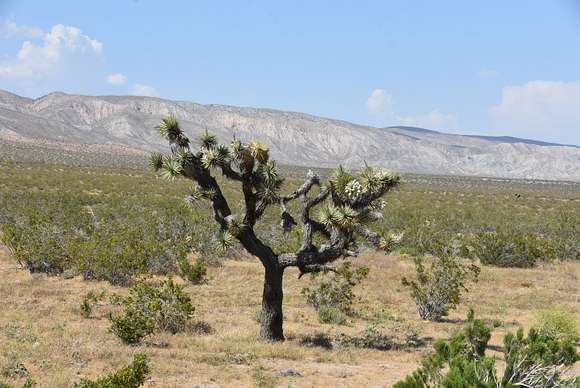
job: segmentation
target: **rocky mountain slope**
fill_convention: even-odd
[[[376,128],[299,113],[265,109],[216,105],[203,105],[190,102],[164,100],[159,98],[126,96],[83,96],[54,93],[33,100],[0,90],[0,141],[11,144],[47,144],[57,151],[61,144],[64,149],[78,148],[95,149],[99,152],[130,153],[146,153],[155,150],[167,150],[166,145],[153,129],[161,118],[169,114],[176,115],[185,131],[194,138],[206,129],[227,142],[234,136],[242,140],[258,139],[270,146],[273,157],[285,164],[330,167],[340,163],[354,167],[359,166],[365,161],[403,172],[494,176],[516,178],[580,180],[580,147],[559,145],[509,137],[459,136],[411,127]]]

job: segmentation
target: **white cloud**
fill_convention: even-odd
[[[386,93],[385,89],[374,89],[371,94],[367,99],[366,105],[369,113],[375,115],[387,112],[391,110],[392,96]]]
[[[0,38],[11,38],[15,37],[28,38],[38,38],[44,36],[44,31],[37,27],[33,27],[17,25],[13,20],[9,20],[7,21],[0,22]]]
[[[159,95],[156,89],[150,86],[145,85],[141,84],[135,84],[132,90],[131,94],[135,96],[144,96],[155,97],[159,97]]]
[[[40,42],[33,42],[28,40],[23,43],[15,58],[0,62],[0,77],[12,79],[42,79],[61,69],[70,55],[86,55],[84,54],[101,55],[103,48],[103,44],[97,40],[83,34],[81,30],[76,27],[58,24],[53,26],[50,32],[44,33],[36,37],[40,37]],[[12,28],[17,30],[19,27],[15,25]]]
[[[489,112],[492,124],[492,128],[495,132],[510,133],[519,136],[523,136],[552,141],[580,144],[580,82],[544,81],[531,81],[521,85],[509,86],[502,89],[502,98],[500,104],[491,108]]]
[[[112,85],[116,86],[121,85],[125,83],[127,79],[126,76],[120,73],[114,73],[116,74],[111,74],[107,76],[107,82]]]

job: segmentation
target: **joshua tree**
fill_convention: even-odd
[[[261,338],[268,340],[283,340],[283,272],[288,267],[297,267],[301,274],[334,270],[329,264],[339,259],[355,255],[356,238],[360,237],[380,249],[389,250],[395,242],[396,236],[381,236],[364,226],[383,217],[380,208],[383,203],[380,197],[399,183],[399,176],[385,170],[367,166],[357,174],[351,174],[340,166],[325,186],[321,186],[320,178],[310,171],[302,185],[288,195],[280,194],[283,180],[279,175],[276,163],[269,158],[269,151],[263,144],[254,141],[246,144],[234,139],[229,146],[219,144],[216,137],[206,132],[199,140],[200,148],[195,152],[174,116],[163,119],[156,129],[171,145],[172,155],[165,156],[155,152],[151,157],[151,166],[169,180],[181,176],[194,181],[194,187],[186,199],[191,202],[207,200],[212,208],[214,218],[219,227],[219,241],[225,247],[229,247],[237,240],[247,252],[259,259],[265,269],[261,321]],[[302,245],[296,252],[276,252],[256,235],[254,228],[269,206],[279,206],[281,210],[281,228],[286,232],[298,224],[286,206],[293,200],[300,200],[301,210],[299,221],[302,227]],[[233,213],[214,175],[215,171],[220,171],[227,179],[239,182],[244,199],[244,214],[238,215]],[[318,219],[312,218],[311,211],[316,205],[321,207]],[[319,235],[325,243],[316,245],[314,234]]]

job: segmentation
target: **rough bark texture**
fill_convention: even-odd
[[[264,284],[261,317],[261,325],[260,336],[264,339],[270,341],[284,341],[283,326],[283,312],[282,308],[283,298],[283,268],[276,266],[267,266],[265,270]]]

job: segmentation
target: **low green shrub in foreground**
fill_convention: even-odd
[[[136,388],[142,386],[150,371],[148,359],[146,355],[142,353],[139,353],[134,356],[132,363],[121,369],[96,380],[82,379],[79,383],[75,384],[75,388]]]
[[[577,320],[574,315],[565,311],[554,309],[547,310],[544,310],[539,312],[536,326],[539,334],[555,338],[564,339],[568,338],[573,341],[577,341],[580,339],[580,335]]]
[[[353,304],[355,300],[354,287],[367,277],[369,270],[367,267],[353,268],[351,262],[346,262],[339,267],[331,278],[323,281],[316,287],[308,287],[303,289],[302,293],[305,297],[308,304],[316,309],[321,322],[327,323],[342,324],[346,323],[348,315],[353,315]]]
[[[191,299],[184,291],[182,286],[169,279],[158,285],[140,282],[131,287],[128,296],[119,300],[124,308],[120,315],[110,317],[112,324],[111,330],[126,343],[133,344],[140,342],[145,337],[153,333],[155,329],[176,333],[185,330],[186,326],[194,311]]]
[[[492,330],[480,320],[474,319],[473,312],[469,313],[467,327],[449,340],[439,340],[434,344],[435,352],[423,359],[421,367],[396,384],[395,388],[461,387],[494,388],[539,387],[549,388],[554,387],[577,387],[580,383],[580,378],[568,378],[563,376],[566,368],[578,360],[578,353],[570,340],[563,340],[538,334],[537,329],[531,329],[526,337],[521,328],[516,334],[508,333],[504,338],[504,358],[507,366],[501,378],[495,366],[495,358],[484,355]]]

